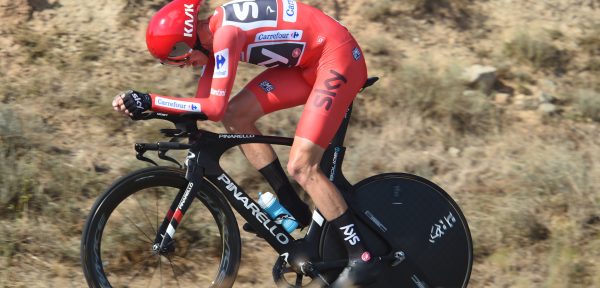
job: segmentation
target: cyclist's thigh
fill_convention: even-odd
[[[310,140],[321,147],[326,148],[336,132],[350,104],[364,84],[367,77],[366,65],[361,53],[357,53],[358,45],[354,42],[350,42],[322,56],[317,71],[315,84],[307,101],[296,131],[296,136]]]
[[[262,107],[264,114],[305,104],[310,92],[312,86],[305,81],[302,75],[303,73],[301,68],[284,68],[278,67],[265,70],[246,85],[244,89],[252,92]]]

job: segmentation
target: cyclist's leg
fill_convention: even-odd
[[[323,153],[337,131],[349,106],[363,85],[367,77],[366,66],[363,58],[356,52],[359,46],[352,42],[342,46],[330,52],[323,56],[318,66],[316,80],[310,96],[307,101],[296,132],[296,137],[290,153],[290,160],[288,164],[288,171],[309,194],[317,207],[323,215],[336,229],[343,240],[349,255],[349,263],[336,282],[335,286],[346,287],[353,285],[362,285],[374,281],[377,270],[355,224],[356,222],[341,194],[333,184],[321,170],[319,166]]]
[[[301,70],[296,68],[275,68],[266,70],[257,76],[242,89],[229,103],[226,112],[222,121],[227,131],[231,133],[256,134],[261,134],[255,123],[261,117],[272,112],[304,104],[310,92],[310,86],[302,80],[301,74]],[[266,144],[245,144],[241,146],[243,152],[255,168],[260,169],[264,167],[275,159],[276,155],[270,145]]]
[[[307,100],[296,131],[296,138],[292,147],[288,169],[291,174],[298,178],[300,184],[308,186],[303,188],[308,191],[313,200],[326,219],[330,221],[342,215],[348,207],[335,187],[321,171],[319,165],[322,155],[337,131],[349,106],[367,79],[366,65],[362,57],[355,60],[353,56],[353,50],[358,46],[352,41],[322,56],[316,69],[316,77],[312,91]]]
[[[302,78],[302,70],[298,68],[273,68],[265,71],[252,80],[246,87],[231,100],[229,104],[223,120],[226,129],[231,133],[261,134],[255,123],[259,118],[269,113],[279,110],[301,105],[305,103],[311,88]],[[301,227],[307,226],[311,220],[310,208],[300,199],[292,187],[275,153],[269,144],[246,144],[241,147],[243,152],[255,168],[266,178],[281,202],[292,214],[298,220]]]

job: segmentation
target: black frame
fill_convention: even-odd
[[[198,192],[203,181],[207,181],[221,191],[229,203],[254,229],[258,236],[262,237],[297,272],[326,281],[320,272],[345,267],[348,259],[337,259],[333,261],[311,263],[311,260],[319,259],[321,245],[324,240],[324,230],[327,222],[318,210],[314,210],[313,219],[306,234],[300,241],[296,241],[282,226],[272,221],[264,210],[220,166],[219,160],[227,150],[243,144],[260,143],[289,146],[293,144],[294,138],[248,134],[219,134],[197,128],[197,121],[207,119],[203,113],[187,113],[180,115],[173,115],[153,112],[132,117],[135,120],[162,119],[173,122],[177,129],[161,129],[162,134],[173,137],[170,142],[146,143],[136,143],[137,158],[158,165],[153,161],[143,156],[146,151],[159,151],[159,158],[177,163],[175,160],[165,155],[168,150],[188,150],[186,178],[189,182],[186,190],[179,193],[172,203],[170,210],[183,216],[195,197],[188,197],[191,192],[193,196]],[[352,209],[352,186],[342,173],[342,166],[346,148],[343,144],[352,112],[353,103],[351,103],[339,127],[330,144],[324,153],[319,166],[342,194],[350,209]],[[177,217],[168,214],[159,228],[152,248],[159,253],[168,251],[178,224]],[[388,255],[376,257],[378,261],[402,260],[398,253],[392,252]],[[390,242],[375,227],[371,227],[381,240],[391,247]],[[363,89],[375,83],[379,78],[373,77],[367,80]],[[190,144],[177,143],[175,139],[187,137]],[[363,215],[357,214],[368,226],[374,226]]]
[[[280,225],[271,220],[264,210],[220,166],[219,160],[227,150],[243,144],[260,143],[289,146],[293,145],[293,138],[245,134],[220,134],[198,129],[197,121],[206,119],[203,113],[187,113],[179,116],[153,112],[133,117],[137,120],[161,119],[173,122],[178,129],[162,129],[161,133],[174,138],[169,142],[147,143],[136,143],[137,158],[155,164],[155,162],[143,156],[146,151],[158,151],[161,159],[177,162],[164,154],[170,150],[188,150],[186,178],[189,182],[187,188],[179,193],[170,207],[171,213],[167,214],[158,230],[152,249],[159,253],[168,252],[178,224],[175,214],[179,214],[179,220],[183,217],[195,197],[188,197],[190,193],[196,195],[205,180],[220,190],[234,210],[238,212],[256,232],[262,238],[297,271],[313,277],[319,276],[319,270],[326,270],[346,266],[347,259],[325,263],[321,262],[313,264],[306,259],[318,259],[320,246],[326,221],[318,210],[314,210],[313,219],[303,240],[298,242]],[[337,132],[323,155],[320,165],[321,169],[341,192],[344,198],[349,201],[349,193],[352,187],[343,174],[341,168],[346,148],[343,144],[352,111],[351,103]],[[189,144],[178,143],[176,140],[187,136]]]

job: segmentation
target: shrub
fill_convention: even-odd
[[[546,39],[545,35],[531,35],[527,33],[519,33],[504,46],[504,53],[519,62],[531,65],[536,69],[551,69],[558,73],[563,73],[566,66],[569,60],[567,53],[554,46],[551,41]]]
[[[442,70],[431,66],[413,65],[402,68],[397,82],[400,87],[399,93],[404,105],[422,116],[441,122],[449,127],[454,131],[462,133],[482,133],[500,127],[501,113],[487,98],[482,92],[464,93],[465,88],[460,78],[461,70],[455,67]]]
[[[600,122],[600,95],[597,91],[589,90],[579,90],[575,96],[575,102],[577,107],[581,112],[583,116],[591,119],[594,121]]]
[[[0,111],[0,211],[7,213],[17,212],[21,211],[26,207],[33,197],[35,186],[34,180],[37,173],[36,166],[32,164],[34,157],[28,151],[31,147],[32,143],[25,135],[26,125],[29,121],[25,122],[17,113],[12,110],[10,104],[1,108]]]
[[[371,3],[365,7],[362,14],[367,20],[372,21],[376,21],[380,22],[388,16],[392,15],[393,0],[380,0],[378,1],[374,1],[374,3]]]
[[[408,2],[412,7],[414,14],[420,17],[428,15],[431,15],[435,17],[451,19],[460,29],[468,29],[471,25],[472,16],[473,12],[469,7],[471,0],[409,0]]]
[[[583,50],[591,55],[600,55],[600,23],[596,23],[596,24],[592,26],[591,32],[585,34],[585,35],[578,39],[578,44]]]
[[[91,171],[71,165],[65,158],[70,156],[52,147],[52,142],[46,133],[41,133],[37,131],[46,131],[52,133],[51,127],[46,127],[39,117],[21,112],[11,105],[6,105],[0,109],[0,173],[0,216],[16,217],[25,212],[34,212],[55,217],[59,215],[62,220],[75,224],[79,220],[73,199],[82,194],[83,189],[93,189],[98,180],[93,180],[98,177]]]

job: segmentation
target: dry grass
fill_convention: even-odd
[[[466,134],[482,135],[491,132],[498,132],[503,124],[502,111],[492,104],[489,98],[483,93],[476,91],[464,92],[467,90],[461,77],[462,69],[457,66],[451,66],[446,68],[431,64],[426,59],[421,62],[410,62],[399,64],[403,67],[393,75],[391,79],[385,79],[380,86],[366,92],[364,97],[368,105],[383,105],[378,109],[393,108],[386,111],[373,111],[364,121],[381,122],[391,118],[401,109],[404,113],[412,113],[433,121],[439,125],[450,128],[448,135],[455,134],[459,136]]]
[[[600,93],[596,91],[590,90],[578,90],[575,96],[576,106],[581,112],[584,117],[600,122]]]
[[[512,58],[521,63],[525,63],[530,65],[536,69],[544,69],[552,71],[559,74],[563,74],[569,61],[569,56],[567,52],[556,47],[548,37],[546,33],[537,32],[539,33],[518,32],[504,47],[504,53],[511,58]]]
[[[476,260],[471,287],[600,287],[600,203],[600,154],[597,133],[600,109],[596,78],[580,78],[569,60],[574,52],[587,55],[584,71],[597,74],[598,32],[592,25],[573,40],[567,30],[550,30],[545,34],[515,34],[503,48],[468,43],[465,30],[476,15],[494,12],[475,10],[489,1],[385,1],[334,2],[308,1],[361,26],[349,27],[352,31],[382,27],[362,42],[371,73],[382,77],[381,81],[358,98],[347,141],[348,153],[344,166],[346,175],[354,182],[376,173],[398,171],[414,173],[434,180],[455,197],[467,216],[475,242]],[[133,159],[132,142],[158,140],[155,122],[137,123],[115,116],[109,106],[113,94],[131,88],[170,95],[191,96],[195,90],[197,72],[159,67],[143,50],[143,26],[148,17],[163,1],[130,0],[113,12],[121,15],[117,34],[109,25],[106,32],[84,32],[73,27],[91,27],[97,10],[83,20],[70,19],[69,26],[49,25],[57,16],[51,10],[37,11],[25,29],[10,28],[15,34],[1,40],[10,43],[1,47],[3,69],[0,73],[0,233],[0,262],[4,268],[0,274],[0,287],[81,287],[85,285],[79,266],[79,239],[84,219],[93,200],[116,177],[145,164]],[[498,108],[488,97],[476,91],[467,93],[460,77],[460,66],[446,63],[475,64],[461,58],[441,63],[412,58],[411,50],[430,51],[437,42],[425,37],[445,25],[462,32],[450,35],[455,46],[476,46],[474,58],[484,61],[491,55],[500,55],[504,63],[522,63],[534,69],[518,69],[507,81],[514,81],[518,93],[531,94],[537,80],[550,72],[568,72],[556,83],[584,83],[567,103],[583,117],[594,120],[574,123],[563,119],[539,126],[507,121],[504,112],[512,107]],[[236,150],[228,154],[223,164],[250,193],[268,188]],[[301,109],[271,114],[258,123],[265,134],[292,136]],[[269,266],[262,241],[244,234],[245,264]],[[272,284],[259,279],[255,270],[243,266],[239,284],[264,287]],[[244,66],[238,76],[237,89],[257,72]],[[285,166],[289,149],[277,149]],[[222,131],[219,124],[204,124],[210,130]],[[363,11],[360,17],[349,16],[347,11]],[[415,37],[422,39],[421,44],[409,43]],[[211,8],[226,1],[210,1]],[[564,45],[568,40],[578,47]]]

